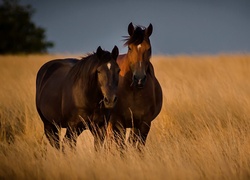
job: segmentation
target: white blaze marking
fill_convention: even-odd
[[[138,51],[141,47],[141,44],[140,43],[137,47]]]
[[[107,66],[110,71],[111,68],[111,63],[107,63]]]
[[[142,66],[142,62],[140,60],[139,64],[141,68]]]

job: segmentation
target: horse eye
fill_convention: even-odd
[[[129,48],[128,46],[128,50],[131,50],[130,46]]]

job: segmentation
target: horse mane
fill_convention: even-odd
[[[133,44],[138,45],[142,43],[144,39],[145,35],[145,27],[141,26],[136,26],[132,36],[123,36],[124,38],[124,42],[125,40],[124,46],[126,46],[133,43]]]
[[[73,79],[74,83],[81,79],[84,79],[84,83],[89,86],[90,86],[96,82],[94,78],[96,77],[95,71],[101,64],[106,63],[111,59],[111,53],[107,51],[102,51],[104,52],[101,57],[98,57],[96,53],[93,53],[89,54],[81,59],[73,66],[69,72],[69,76]]]

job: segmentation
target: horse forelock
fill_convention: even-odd
[[[111,53],[107,51],[104,51],[104,52],[100,58],[99,60],[98,58],[98,65],[100,65],[106,63],[104,64],[108,63],[112,58],[113,60]]]
[[[124,45],[126,46],[130,44],[133,44],[138,45],[142,43],[145,39],[146,35],[145,34],[145,27],[140,26],[136,26],[136,27],[132,36],[122,36],[126,39],[123,40],[125,41]]]

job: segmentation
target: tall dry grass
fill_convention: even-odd
[[[121,157],[119,153],[115,151],[95,153],[93,146],[93,138],[87,130],[79,137],[76,153],[69,152],[64,154],[51,148],[43,134],[43,125],[37,114],[35,107],[35,79],[36,73],[41,65],[48,60],[62,56],[0,56],[0,179],[137,179],[250,179],[250,55],[241,55],[191,56],[158,56],[152,58],[156,74],[163,88],[164,100],[162,111],[153,123],[148,139],[143,157],[130,148],[125,156]]]

